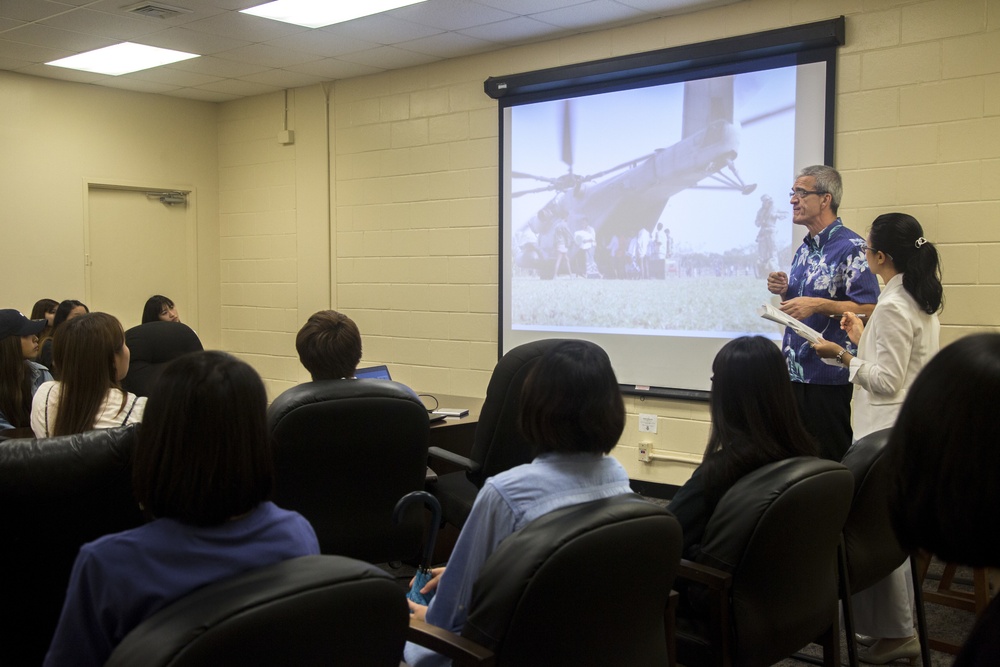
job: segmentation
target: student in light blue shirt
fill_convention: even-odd
[[[598,345],[583,341],[566,341],[547,352],[527,375],[521,397],[519,427],[536,446],[537,456],[530,464],[520,465],[489,479],[479,493],[446,567],[434,570],[435,576],[424,588],[423,593],[436,592],[428,607],[409,602],[416,618],[460,634],[466,620],[474,584],[484,563],[505,538],[546,513],[568,506],[632,492],[626,471],[616,459],[607,455],[617,443],[624,428],[625,416],[621,393],[607,354]],[[404,654],[406,663],[416,666],[448,664],[443,656],[415,644],[407,644]]]

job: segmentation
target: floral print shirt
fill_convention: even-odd
[[[870,271],[862,248],[864,241],[860,236],[843,226],[842,219],[838,218],[815,237],[807,234],[794,256],[789,274],[786,300],[798,297],[815,297],[838,301],[845,300],[860,304],[876,303],[879,293],[877,277]],[[782,346],[792,382],[828,385],[849,384],[848,368],[825,364],[815,353],[808,341],[786,328]],[[825,339],[848,349],[853,354],[857,353],[855,347],[840,328],[840,319],[822,314],[815,314],[802,321],[807,325],[822,334]]]

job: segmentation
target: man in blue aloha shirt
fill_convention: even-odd
[[[864,239],[844,226],[837,213],[842,195],[842,182],[839,173],[830,166],[816,165],[804,168],[794,183],[790,197],[793,213],[793,223],[803,226],[809,231],[793,258],[790,274],[771,272],[767,280],[768,290],[782,298],[780,309],[845,348],[855,349],[840,326],[840,316],[847,311],[870,316],[880,293],[877,279],[869,269],[863,248]],[[783,347],[801,417],[807,429],[819,441],[821,457],[840,461],[852,442],[851,413],[852,392],[847,366],[829,365],[818,358],[808,341],[786,328]]]

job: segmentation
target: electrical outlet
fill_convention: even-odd
[[[649,463],[651,459],[650,458],[650,451],[651,447],[647,444],[641,444],[638,449],[638,459],[640,462]]]

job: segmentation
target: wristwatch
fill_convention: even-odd
[[[839,364],[843,366],[844,364],[844,356],[847,352],[847,350],[846,349],[842,349],[836,356],[835,358],[838,363]]]

